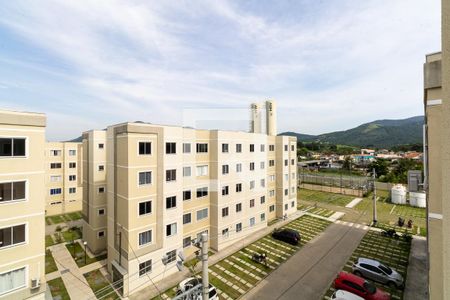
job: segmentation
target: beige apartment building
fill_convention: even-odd
[[[46,168],[46,216],[68,213],[76,211],[81,211],[82,207],[83,186],[82,173],[82,144],[71,142],[47,142],[45,146]]]
[[[429,274],[429,287],[430,299],[450,299],[450,167],[450,45],[450,3],[442,0],[442,52],[427,55],[424,67],[424,86],[425,132],[426,175],[425,186],[427,193],[428,239]]]
[[[44,162],[46,118],[44,114],[17,112],[0,110],[0,299],[45,299],[45,224],[44,220],[45,212],[45,167]]]
[[[296,137],[276,136],[275,103],[269,101],[266,105],[268,118],[266,131],[273,134],[262,133],[213,130],[198,130],[190,128],[157,125],[139,122],[117,124],[100,131],[90,131],[83,134],[84,164],[85,202],[83,202],[84,232],[88,245],[95,253],[106,249],[108,253],[108,269],[116,285],[124,296],[130,295],[149,284],[178,271],[176,265],[177,255],[182,252],[185,257],[191,257],[197,248],[191,244],[202,232],[208,232],[210,248],[219,251],[267,226],[268,221],[290,215],[297,210],[296,169]],[[106,165],[106,183],[104,173],[99,174],[97,165]],[[261,125],[252,124],[252,128],[258,128],[262,132]],[[100,186],[104,192],[99,193]]]

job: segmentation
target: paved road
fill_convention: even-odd
[[[294,299],[298,300],[303,299],[307,300],[320,299],[326,291],[338,272],[340,271],[360,242],[367,230],[361,225],[354,225],[351,227],[347,225],[335,224],[331,224],[322,234],[311,241],[307,244],[285,263],[272,273],[257,286],[246,295],[246,299],[264,300],[283,299]]]
[[[429,298],[427,282],[428,282],[427,252],[427,248],[426,239],[421,237],[414,237],[412,241],[411,250],[409,259],[409,263],[407,272],[407,276],[405,286],[405,292],[403,298],[408,299],[414,300],[419,299],[424,300]]]

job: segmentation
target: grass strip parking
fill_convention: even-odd
[[[309,205],[299,204],[297,207],[297,209],[303,211],[313,214],[325,217],[329,217],[335,213],[334,211],[322,207],[318,207],[313,205]]]
[[[299,250],[304,245],[323,231],[331,222],[308,215],[305,215],[293,221],[280,228],[291,228],[299,231],[301,236],[301,241],[300,245],[296,246],[277,240],[273,239],[270,234],[265,236],[216,263],[209,268],[210,283],[215,286],[219,294],[220,298],[229,299],[237,299],[241,297],[279,266],[287,260]],[[265,252],[268,259],[267,266],[253,261],[251,257],[255,253],[260,253]],[[174,295],[174,288],[172,288],[162,294],[163,299],[171,299]],[[152,299],[160,299],[158,296]]]
[[[66,289],[63,281],[61,277],[59,277],[54,279],[47,282],[48,285],[53,299],[66,300],[70,300],[70,297]]]
[[[374,259],[386,264],[399,272],[406,281],[406,279],[409,255],[411,244],[410,242],[402,239],[397,240],[395,239],[383,236],[379,232],[373,231],[368,231],[343,268],[343,271],[348,272],[352,272],[352,266],[360,257]],[[386,285],[374,282],[376,286],[391,294],[391,299],[403,299],[403,289],[391,289]],[[334,287],[330,286],[323,299],[330,299],[330,297],[334,291]]]

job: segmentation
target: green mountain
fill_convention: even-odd
[[[410,118],[398,120],[379,120],[363,124],[357,127],[343,131],[339,131],[317,135],[310,135],[292,132],[284,132],[279,135],[296,136],[299,141],[304,142],[318,142],[356,146],[363,147],[390,148],[399,145],[422,143],[424,116],[416,116]]]

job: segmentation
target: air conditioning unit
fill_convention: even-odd
[[[31,281],[31,289],[36,289],[40,287],[40,280],[37,278],[33,278]]]

